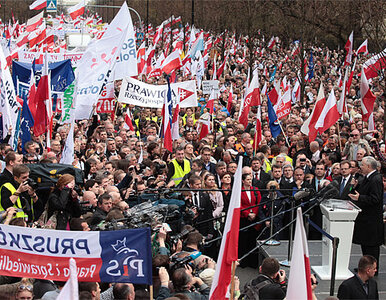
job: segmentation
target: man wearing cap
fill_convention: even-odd
[[[360,138],[360,134],[359,130],[355,129],[351,132],[348,142],[347,142],[343,151],[342,156],[346,156],[347,161],[348,160],[356,160],[357,156],[357,153],[360,148],[364,148],[366,151],[366,153],[371,153],[371,150],[369,145],[367,141],[363,139]]]

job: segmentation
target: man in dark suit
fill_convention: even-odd
[[[383,242],[383,232],[384,228],[383,223],[383,182],[382,177],[377,170],[377,161],[372,157],[368,156],[363,158],[361,166],[362,173],[364,176],[363,181],[357,185],[355,191],[353,191],[348,195],[355,204],[362,210],[358,215],[355,221],[353,237],[353,243],[361,245],[362,253],[364,255],[370,255],[376,258],[378,264],[377,269],[379,269],[380,246]]]
[[[208,147],[203,147],[202,151],[201,152],[201,158],[203,162],[204,166],[203,165],[203,170],[207,170],[208,171],[214,175],[216,175],[216,164],[210,162],[210,160],[212,152],[210,148]]]
[[[342,282],[342,283],[339,287],[337,296],[340,300],[349,299],[379,299],[378,291],[377,286],[377,282],[373,278],[376,272],[376,266],[377,262],[375,258],[369,255],[364,255],[360,260],[358,264],[358,273],[352,277]]]
[[[206,192],[198,191],[192,191],[192,205],[196,208],[197,212],[197,217],[194,219],[194,227],[205,237],[209,235],[213,235],[214,228],[213,227],[213,223],[211,221],[196,225],[195,224],[213,218],[213,207],[208,194]],[[189,179],[189,184],[190,188],[194,190],[198,190],[202,188],[201,181],[200,177],[196,175],[191,175]]]
[[[353,181],[354,176],[351,175],[351,173],[350,162],[347,160],[345,160],[340,163],[341,176],[336,179],[337,184],[339,191],[339,195],[338,199],[347,200],[351,200],[349,196],[348,195],[351,191],[353,188],[352,179]]]
[[[256,187],[260,190],[265,189],[267,184],[270,180],[271,179],[269,175],[265,172],[264,172],[262,168],[262,164],[260,159],[256,157],[253,157],[250,163],[250,164],[252,171],[253,180],[252,181],[252,185]]]

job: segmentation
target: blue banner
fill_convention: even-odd
[[[273,138],[275,138],[281,133],[281,129],[279,123],[277,122],[279,122],[273,107],[268,95],[267,93],[268,102],[267,100],[268,110],[269,124],[271,132]]]
[[[71,60],[69,59],[60,62],[50,63],[49,68],[51,76],[51,87],[52,91],[60,92],[64,92],[67,87],[71,84],[75,77],[71,64]],[[25,63],[14,61],[12,63],[12,76],[15,88],[17,88],[17,79],[19,82],[19,89],[21,85],[22,86],[29,85],[30,75],[31,75],[32,63]],[[35,72],[36,86],[37,86],[41,76],[42,64],[35,64]]]

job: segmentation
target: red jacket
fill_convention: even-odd
[[[251,195],[251,200],[249,200],[247,193],[249,192],[242,190],[241,195],[241,210],[248,207],[255,205],[260,203],[261,199],[261,195],[257,188],[255,187],[251,187],[252,190],[250,191]],[[241,211],[241,218],[248,218],[249,213],[252,211],[257,217],[259,209],[259,206],[257,206],[247,210]],[[257,195],[257,200],[256,198]]]

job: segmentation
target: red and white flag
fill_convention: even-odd
[[[199,119],[198,122],[198,126],[197,130],[199,133],[199,140],[201,140],[207,136],[208,133],[209,135],[210,129],[210,124],[211,124],[209,120],[205,120]]]
[[[359,47],[356,52],[357,54],[361,53],[365,53],[363,54],[366,55],[368,54],[368,40],[366,39]]]
[[[277,80],[274,84],[274,86],[268,93],[269,98],[272,104],[272,105],[276,105],[280,97],[280,84]]]
[[[33,2],[29,7],[30,10],[38,10],[43,9],[47,7],[47,0],[37,0]]]
[[[278,119],[280,120],[289,115],[291,111],[292,104],[291,99],[291,90],[288,88],[282,97],[280,97],[280,99],[274,107],[274,109],[276,113]]]
[[[77,272],[77,268],[75,259],[71,258],[70,258],[69,262],[69,266],[70,274],[69,278],[57,297],[56,299],[59,300],[65,300],[69,299],[78,300],[79,298],[78,285]]]
[[[227,106],[227,110],[230,114],[232,108],[233,100],[233,86],[231,83],[231,86],[228,97]]]
[[[173,141],[178,139],[179,137],[180,139],[179,128],[179,119],[180,119],[179,115],[180,109],[179,105],[180,103],[180,99],[179,94],[180,96],[180,90],[177,95],[177,104],[174,110],[173,116],[172,119],[172,126],[171,131],[172,139]]]
[[[79,16],[84,14],[85,8],[85,4],[84,0],[82,0],[77,4],[75,5],[70,7],[68,10],[69,15],[71,16],[72,20],[74,20]]]
[[[256,106],[260,105],[260,95],[259,82],[258,73],[257,68],[253,73],[253,77],[251,82],[248,87],[245,99],[244,98],[242,110],[239,117],[239,122],[245,126],[245,128],[248,124],[248,117],[251,105],[252,106]]]
[[[161,39],[163,31],[164,23],[162,23],[158,28],[156,31],[153,42],[153,44],[155,47],[160,39]]]
[[[364,69],[362,69],[361,78],[360,92],[361,94],[361,105],[363,116],[363,121],[368,121],[369,118],[374,109],[374,105],[376,97],[375,96],[372,92],[369,86],[368,81],[364,72]]]
[[[228,60],[228,56],[226,56],[223,62],[219,67],[217,71],[217,78],[221,78],[220,77],[222,74],[225,68],[226,62]]]
[[[319,132],[323,132],[327,130],[339,120],[340,115],[337,107],[337,103],[335,95],[335,91],[332,89],[329,96],[327,101],[323,108],[323,109],[315,125],[315,128],[319,130]]]
[[[163,62],[161,68],[164,73],[169,74],[173,71],[180,68],[182,66],[179,51],[180,50],[176,49],[168,56],[166,58]]]
[[[217,99],[217,94],[213,88],[212,90],[207,103],[206,106],[206,107],[209,111],[210,114],[213,114],[214,112],[214,100]]]
[[[164,148],[171,152],[172,152],[172,143],[171,122],[171,112],[172,104],[170,83],[168,79],[168,89],[167,93],[165,93],[163,109],[162,110],[162,114],[163,118],[162,125]]]
[[[267,47],[270,49],[272,49],[274,46],[276,42],[276,40],[274,36],[272,36],[268,43]]]
[[[352,60],[353,48],[353,31],[352,31],[348,39],[348,40],[345,45],[345,49],[347,52],[345,59],[344,65],[350,65]]]
[[[242,175],[242,157],[240,157],[235,175],[234,176],[234,181],[232,189],[232,193],[230,201],[221,244],[217,262],[217,265],[212,284],[209,299],[214,300],[230,298],[227,294],[230,286],[232,273],[232,263],[238,260],[238,242],[239,238],[240,216],[241,201]]]
[[[300,101],[300,95],[301,89],[300,89],[301,87],[298,79],[295,83],[294,87],[291,94],[293,104],[294,103],[296,103]]]
[[[141,45],[137,51],[137,62],[138,74],[142,74],[144,71],[146,64],[146,45],[145,40]]]
[[[345,100],[347,89],[346,89],[348,77],[348,72],[349,68],[346,68],[345,76],[342,85],[342,90],[339,102],[338,103],[338,110],[340,115],[341,115],[346,111],[345,108]]]
[[[43,19],[44,11],[41,12],[35,16],[29,19],[28,20],[26,24],[25,30],[28,32],[32,32],[33,31],[39,26],[43,23]]]
[[[301,299],[306,300],[312,300],[311,275],[310,263],[309,256],[307,240],[305,230],[303,223],[302,211],[300,207],[297,210],[297,217],[294,241],[292,253],[291,265],[286,297],[287,300],[297,300]]]
[[[371,79],[372,78],[377,77],[381,70],[385,69],[386,67],[386,47],[382,52],[372,57],[363,64],[364,71],[367,79]]]
[[[320,86],[316,102],[313,110],[308,118],[303,124],[301,128],[301,132],[309,136],[309,142],[314,141],[317,135],[318,131],[315,127],[316,123],[317,122],[326,102],[325,97],[324,91],[323,84],[320,84]]]
[[[130,110],[130,109],[128,106],[126,111],[125,118],[124,128],[131,131],[134,131],[134,129],[132,121],[132,116]]]
[[[254,144],[255,142],[257,146],[255,147],[259,146],[260,143],[262,139],[262,132],[261,115],[261,105],[259,105],[257,111],[256,125],[255,130],[255,136],[253,140]]]

